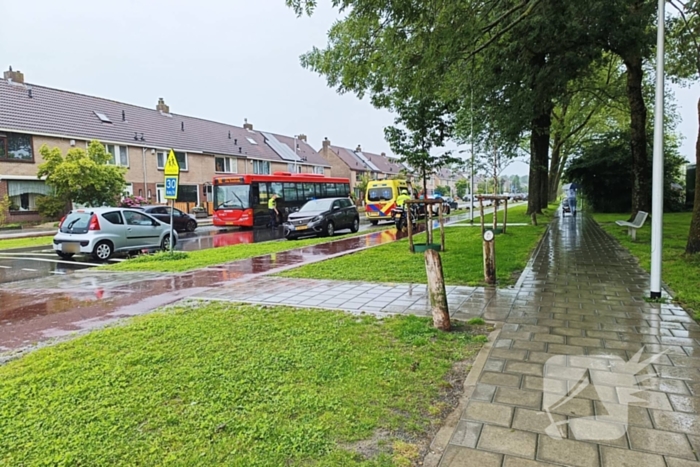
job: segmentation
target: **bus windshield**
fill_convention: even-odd
[[[246,209],[250,208],[250,185],[216,185],[214,194],[215,209]]]

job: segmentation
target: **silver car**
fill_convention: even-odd
[[[170,226],[141,211],[127,208],[105,207],[73,210],[61,220],[58,231],[53,240],[53,248],[61,258],[68,259],[77,254],[91,254],[95,259],[104,261],[110,258],[115,252],[138,251],[145,249],[161,249],[165,250],[170,248]],[[174,246],[177,241],[177,233],[174,232]]]

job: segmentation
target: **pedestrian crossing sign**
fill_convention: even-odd
[[[171,149],[168,156],[164,169],[164,176],[178,176],[180,171],[179,164],[175,155],[174,151]]]

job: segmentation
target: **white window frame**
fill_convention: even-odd
[[[157,151],[156,156],[156,165],[158,170],[163,170],[166,162],[169,155],[169,151]],[[174,152],[184,154],[185,158],[184,168],[181,164],[180,169],[181,172],[187,172],[189,167],[188,153],[184,151],[176,151]],[[163,164],[161,166],[158,160],[158,155],[160,154],[164,155],[162,160]],[[180,161],[177,162],[180,163]]]
[[[252,160],[253,166],[253,174],[263,174],[267,175],[271,174],[271,165],[270,161],[260,160]]]
[[[223,156],[215,156],[215,173],[237,173],[237,159],[233,157]],[[216,165],[217,163],[216,159],[224,159],[224,170],[222,171],[216,170]],[[230,169],[226,170],[227,161]]]
[[[318,166],[314,166],[314,173],[317,174],[321,174],[321,175],[325,174],[324,167]]]
[[[133,183],[126,183],[126,184],[123,191],[126,194],[130,196],[133,196],[134,194],[133,187]]]
[[[111,155],[113,154],[109,152],[108,147],[111,146],[114,148],[114,164],[108,161],[108,164],[113,165],[126,167],[130,167],[129,160],[129,155],[128,146],[119,145],[115,144],[108,143],[104,143],[105,151]],[[125,165],[121,163],[121,148],[124,148],[126,152],[126,163]]]

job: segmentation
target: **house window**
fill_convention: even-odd
[[[179,165],[180,171],[188,171],[187,160],[187,154],[182,152],[174,152]],[[157,169],[163,170],[165,166],[169,153],[169,151],[159,151],[156,156],[157,158]]]
[[[232,173],[236,173],[237,171],[236,162],[236,158],[226,157],[215,157],[215,172]]]
[[[199,203],[199,185],[184,185],[180,184],[178,188],[178,194],[176,201],[178,202],[182,202]]]
[[[300,165],[292,163],[289,163],[288,166],[288,171],[292,173],[302,173],[302,168],[304,168]]]
[[[133,184],[131,183],[127,183],[124,188],[123,194],[126,196],[133,196],[134,192],[133,191]]]
[[[10,210],[15,211],[36,211],[36,201],[40,196],[49,195],[52,193],[49,187],[42,181],[19,181],[7,180],[8,194],[10,202]]]
[[[269,174],[271,173],[270,168],[270,162],[268,161],[260,161],[254,160],[253,163],[253,173],[256,174]]]
[[[129,166],[128,151],[126,146],[122,146],[110,144],[105,144],[105,151],[111,155],[110,161],[108,163],[112,165],[117,165],[127,167]]]
[[[33,161],[32,140],[30,135],[10,133],[0,133],[0,160],[25,161]]]
[[[319,174],[323,175],[324,173],[324,168],[319,166],[314,166],[314,172],[315,174]]]

